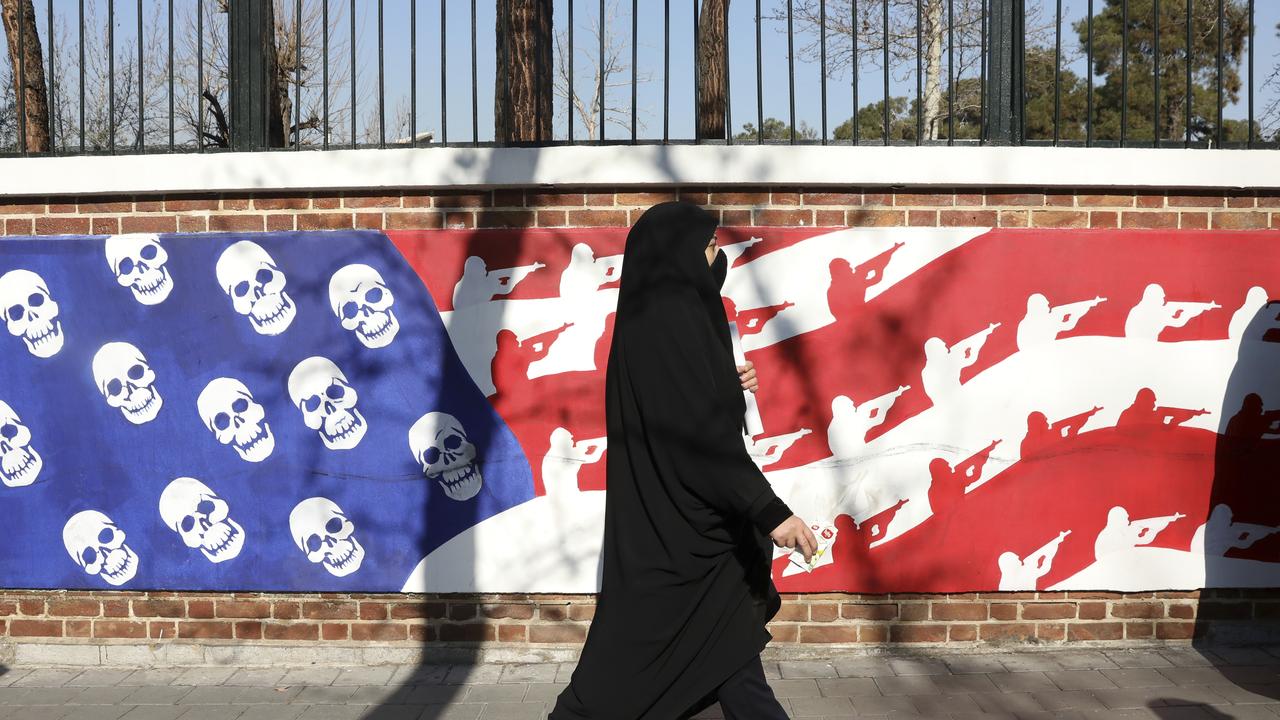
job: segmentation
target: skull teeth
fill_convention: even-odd
[[[238,528],[227,522],[221,522],[206,533],[202,549],[209,558],[216,561],[229,548],[236,544],[241,534]]]
[[[60,338],[60,321],[56,320],[39,328],[33,327],[25,338],[33,350],[40,350],[45,348]]]
[[[264,422],[259,426],[259,431],[254,435],[245,443],[238,443],[233,441],[233,447],[243,454],[253,454],[262,444],[266,440],[270,437],[270,430],[268,424]]]
[[[123,582],[132,577],[132,573],[136,566],[136,559],[132,552],[125,548],[106,550],[104,554],[102,577],[110,582],[116,581]],[[119,557],[118,561],[112,563],[112,559]]]
[[[345,570],[355,562],[359,554],[358,547],[355,542],[348,540],[346,541],[347,552],[340,557],[336,557],[332,554],[326,554],[325,559],[325,563],[336,570]]]
[[[28,448],[22,448],[5,454],[4,462],[0,469],[10,485],[20,485],[27,484],[27,475],[33,472],[38,472],[40,458],[34,451]],[[11,460],[11,456],[16,456],[18,460]]]
[[[128,418],[135,422],[145,422],[151,419],[151,411],[157,403],[160,395],[150,388],[140,388],[134,392],[141,392],[146,391],[145,400],[139,404],[131,405],[126,405],[122,407]]]
[[[290,313],[292,306],[287,296],[282,293],[277,295],[264,297],[253,305],[250,317],[257,326],[264,329],[271,329],[276,325],[291,319]],[[269,307],[266,303],[269,299],[277,302],[276,307],[268,310],[265,315],[261,315],[257,312],[261,306],[265,311]]]
[[[147,284],[142,284],[141,279],[133,285],[133,288],[144,295],[152,295],[156,294],[167,286],[169,279],[165,271],[160,271],[157,275],[156,279],[153,283]]]
[[[394,320],[390,313],[379,313],[385,320],[380,326],[373,328],[369,328],[369,323],[361,323],[359,327],[361,334],[365,339],[372,340],[380,339],[387,334],[392,328]]]

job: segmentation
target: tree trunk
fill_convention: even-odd
[[[697,67],[695,71],[698,85],[697,100],[697,139],[726,139],[727,96],[725,18],[728,11],[729,0],[702,0],[698,30]]]
[[[37,29],[35,11],[32,0],[0,0],[0,11],[8,43],[15,93],[22,93],[15,97],[16,108],[22,108],[26,133],[20,147],[29,152],[47,152],[51,150],[49,106],[45,83],[42,48]],[[21,3],[21,26],[19,27],[19,3]]]
[[[944,5],[942,0],[926,0],[924,7],[924,15],[922,31],[925,47],[923,62],[924,84],[924,100],[922,112],[924,129],[924,139],[936,140],[941,137],[941,125],[944,117],[942,77],[943,65],[942,54],[945,41],[946,26],[943,15]]]
[[[552,28],[553,0],[499,0],[497,8],[496,37],[495,137],[499,143],[547,142],[552,139],[553,95],[552,75],[553,63],[553,44]]]
[[[268,147],[283,147],[290,144],[285,131],[290,125],[292,106],[287,90],[287,80],[282,79],[282,75],[287,72],[288,64],[280,62],[280,42],[289,42],[275,15],[274,0],[266,0],[267,23],[264,33],[267,46],[264,51],[267,64],[266,70],[268,81]],[[287,43],[287,52],[291,56],[293,50],[292,43]]]

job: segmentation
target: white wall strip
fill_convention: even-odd
[[[610,188],[649,185],[760,186],[764,185],[825,186],[1069,187],[1076,188],[1280,188],[1280,151],[1018,147],[916,147],[647,145],[643,146],[582,146],[539,148],[449,148],[61,157],[0,159],[0,193],[9,196],[369,189],[390,188],[485,188],[546,186]]]

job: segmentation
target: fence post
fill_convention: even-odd
[[[228,4],[230,132],[230,145],[233,150],[242,151],[258,150],[268,146],[268,109],[270,60],[269,55],[271,51],[269,43],[273,13],[268,0],[231,0]]]
[[[1023,143],[1024,111],[1024,52],[1025,30],[1025,0],[990,0],[989,35],[987,46],[988,58],[987,91],[988,104],[984,116],[984,136],[989,143],[999,145],[1019,145]]]

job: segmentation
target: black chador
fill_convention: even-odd
[[[750,683],[767,693],[757,656],[771,639],[766,624],[781,604],[770,575],[771,545],[767,535],[792,515],[747,453],[743,439],[743,392],[734,361],[720,289],[727,267],[723,252],[709,268],[704,251],[716,230],[716,219],[696,205],[672,202],[646,210],[627,236],[616,320],[606,378],[607,491],[601,595],[579,664],[551,715],[554,720],[586,718],[671,720],[711,701],[726,688]]]

